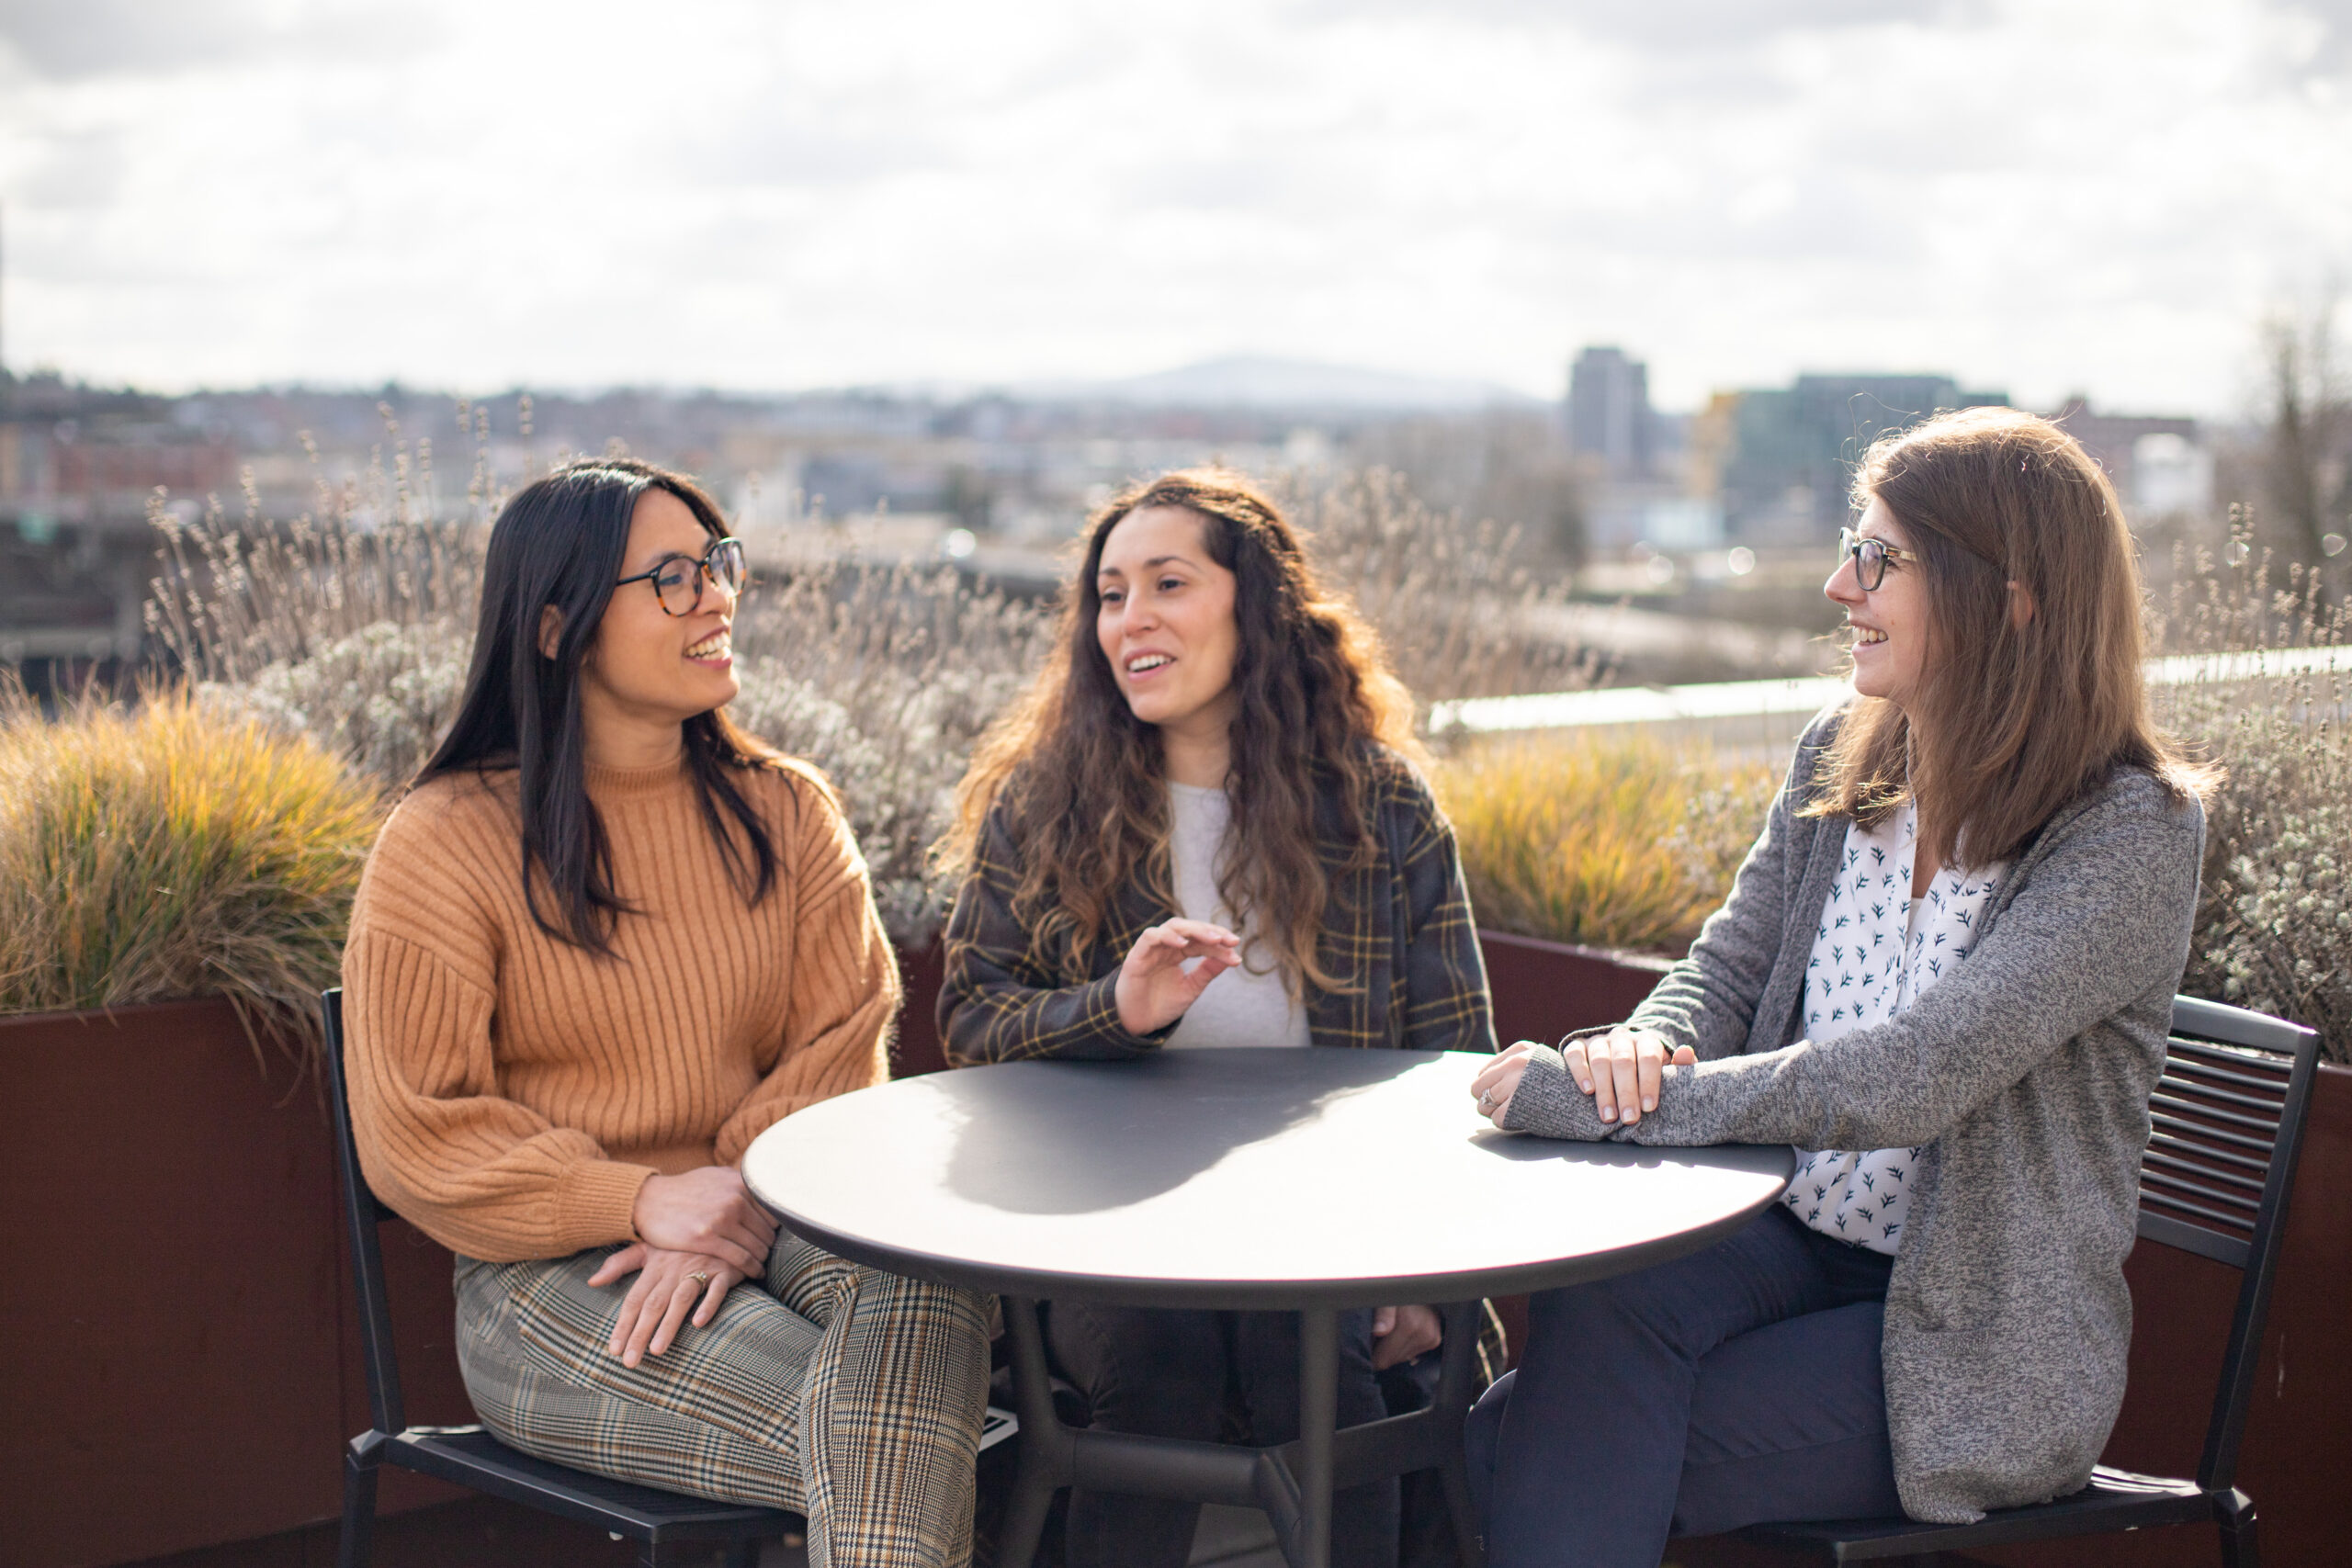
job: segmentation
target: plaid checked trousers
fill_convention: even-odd
[[[613,1248],[596,1248],[560,1259],[497,1264],[459,1258],[456,1277],[458,1359],[469,1394],[483,1425],[516,1449],[597,1473],[724,1501],[788,1508],[807,1516],[810,1568],[963,1568],[970,1557],[974,1470],[988,1369],[988,1299],[975,1292],[915,1281],[842,1260],[784,1233],[771,1254],[764,1286],[738,1283],[708,1326],[684,1325],[670,1349],[628,1370],[605,1348],[629,1281],[595,1289],[585,1282]]]

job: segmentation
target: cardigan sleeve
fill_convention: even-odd
[[[2150,775],[2134,773],[2100,800],[2045,831],[2011,897],[1968,958],[1896,1018],[1824,1043],[1802,1040],[1780,1050],[1667,1068],[1657,1107],[1630,1130],[1601,1122],[1553,1049],[1535,1052],[1508,1110],[1508,1126],[1565,1139],[1623,1139],[1657,1146],[1781,1142],[1805,1148],[1865,1149],[1925,1145],[1994,1100],[2061,1049],[2151,997],[2168,999],[2186,963],[2196,905],[2204,818],[2195,803],[2175,803]]]
[[[419,812],[403,807],[388,821],[364,874],[342,966],[354,1134],[368,1183],[388,1205],[452,1250],[492,1262],[552,1258],[632,1238],[634,1200],[650,1168],[610,1160],[593,1136],[552,1122],[501,1093],[492,1048],[498,934]]]
[[[901,996],[895,959],[872,897],[867,868],[837,803],[820,785],[801,780],[791,815],[796,820],[781,877],[794,897],[789,988],[785,1017],[762,1080],[723,1123],[715,1139],[717,1158],[735,1165],[756,1136],[785,1116],[817,1101],[888,1080],[889,1034]]]
[[[1040,1058],[1118,1059],[1144,1055],[1159,1049],[1175,1026],[1144,1036],[1129,1031],[1118,1019],[1115,998],[1117,969],[1078,984],[1060,985],[1034,960],[1030,934],[1012,908],[1019,883],[1018,856],[1000,807],[992,809],[946,928],[944,977],[937,1009],[940,1032],[950,1064],[959,1066]]]

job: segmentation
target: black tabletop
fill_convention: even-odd
[[[1561,1142],[1498,1133],[1477,1116],[1467,1087],[1487,1057],[1459,1053],[1270,1048],[1175,1050],[1127,1062],[1025,1063],[925,1075],[831,1099],[790,1116],[757,1139],[742,1163],[749,1188],[794,1232],[838,1255],[915,1278],[1050,1299],[1229,1308],[1340,1307],[1468,1299],[1600,1278],[1690,1253],[1741,1227],[1781,1194],[1794,1165],[1786,1146],[1674,1149]]]

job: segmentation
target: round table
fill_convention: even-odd
[[[1489,1058],[1461,1053],[1272,1048],[1174,1051],[1122,1062],[1029,1062],[928,1075],[828,1100],[785,1119],[755,1141],[741,1168],[752,1192],[796,1234],[844,1258],[904,1275],[1008,1294],[1021,1401],[1022,1479],[1006,1531],[1006,1562],[1023,1562],[1057,1484],[1263,1506],[1299,1568],[1323,1568],[1331,1489],[1419,1468],[1441,1467],[1467,1557],[1471,1548],[1458,1448],[1478,1298],[1600,1279],[1692,1253],[1741,1228],[1781,1195],[1794,1168],[1786,1146],[1673,1149],[1544,1140],[1498,1133],[1477,1116],[1467,1086]],[[1054,1419],[1034,1303],[1039,1298],[1172,1307],[1300,1311],[1303,1436],[1282,1449],[1247,1450],[1069,1428]],[[1411,1302],[1448,1303],[1444,1374],[1431,1409],[1335,1434],[1337,1311]]]

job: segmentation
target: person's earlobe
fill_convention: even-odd
[[[547,604],[542,607],[537,634],[537,646],[542,657],[551,660],[556,659],[563,628],[563,615],[556,605]]]
[[[2032,622],[2037,612],[2036,602],[2030,591],[2017,580],[2009,580],[2007,583],[2009,605],[2009,618],[2014,628],[2022,631]]]

